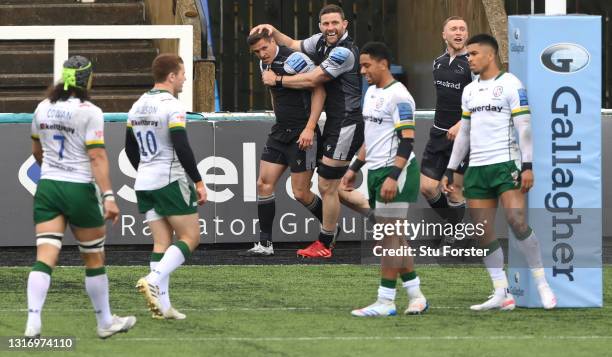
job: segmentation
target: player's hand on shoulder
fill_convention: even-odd
[[[119,218],[120,211],[114,199],[106,199],[103,201],[104,213],[104,219],[112,221],[113,225],[117,223]]]
[[[249,34],[250,35],[254,34],[255,33],[259,33],[265,29],[265,31],[266,29],[271,37],[276,30],[275,27],[269,24],[261,24],[252,28]]]
[[[206,188],[203,182],[200,181],[196,183],[197,202],[200,206],[207,202],[207,193]]]
[[[533,171],[531,170],[526,170],[521,173],[521,192],[523,193],[527,193],[532,188],[534,184],[534,180]]]

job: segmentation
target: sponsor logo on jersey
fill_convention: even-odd
[[[501,86],[497,86],[493,89],[493,93],[494,97],[498,97],[502,95],[503,91],[503,87]]]
[[[527,106],[528,104],[528,99],[526,89],[522,88],[518,89],[519,100],[520,102],[520,106]]]
[[[399,118],[401,120],[413,119],[413,113],[412,106],[408,103],[398,103],[397,108],[398,106]]]
[[[55,124],[40,123],[39,128],[41,130],[55,130],[68,132],[72,134],[76,133],[75,132],[75,129],[70,127],[65,126],[61,124]]]
[[[341,65],[346,61],[350,52],[349,50],[341,47],[338,47],[331,51],[330,59],[336,63],[336,64]]]
[[[160,124],[156,121],[150,120],[146,120],[142,119],[144,120],[131,120],[132,125],[135,126],[154,126],[156,127]]]
[[[484,105],[478,106],[471,108],[469,108],[470,112],[472,113],[484,111],[501,112],[503,108],[503,106],[497,106],[489,104],[488,105]]]
[[[379,118],[371,116],[364,116],[364,120],[372,122],[378,124],[382,124],[383,118],[381,117]]]
[[[545,48],[540,56],[542,65],[550,71],[561,73],[570,73],[579,71],[587,67],[590,61],[590,54],[585,48],[579,45],[570,43],[558,43]]]
[[[287,59],[286,64],[293,69],[296,73],[300,73],[307,65],[306,61],[299,55],[297,54],[293,54]]]
[[[455,83],[447,81],[435,80],[434,83],[436,86],[440,86],[448,88],[452,88],[454,89],[461,90],[461,83]]]

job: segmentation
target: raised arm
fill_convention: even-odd
[[[251,29],[250,34],[257,33],[261,32],[264,29],[268,31],[269,35],[273,37],[275,41],[279,44],[290,48],[295,51],[301,51],[301,41],[295,40],[279,31],[273,26],[269,24],[260,24]]]

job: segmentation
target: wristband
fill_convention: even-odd
[[[278,75],[276,78],[276,86],[278,87],[282,87],[282,83],[283,77],[281,74],[280,78]]]
[[[448,180],[448,185],[449,185],[453,184],[454,176],[453,178],[455,170],[448,168],[445,171],[444,176],[446,176]]]
[[[397,181],[403,169],[396,166],[392,166],[390,171],[387,177]]]
[[[524,162],[523,164],[522,162],[521,172],[523,172],[527,170],[532,170],[532,162]]]
[[[366,162],[358,158],[354,160],[354,161],[349,167],[349,169],[355,172],[359,172],[361,168],[365,165]]]
[[[115,201],[114,192],[111,190],[107,190],[109,191],[105,191],[102,195],[103,200],[108,200]]]

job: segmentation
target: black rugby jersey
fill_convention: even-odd
[[[304,89],[303,90],[272,86],[270,89],[273,97],[274,111],[276,119],[276,123],[273,127],[270,135],[276,139],[285,142],[294,139],[296,135],[299,135],[306,125],[310,115],[311,95],[311,91]],[[260,68],[263,72],[269,68],[279,76],[289,76],[298,73],[304,73],[314,69],[314,65],[310,59],[302,53],[296,52],[285,46],[279,46],[277,54],[272,63],[268,65],[260,61]]]
[[[328,47],[324,36],[320,33],[301,41],[301,50],[311,58],[315,64],[320,66],[324,72],[333,79],[325,83],[326,94],[325,109],[328,120],[338,121],[346,123],[363,121],[361,105],[362,87],[362,79],[359,66],[359,50],[346,32],[335,46]]]
[[[434,85],[436,89],[436,104],[434,122],[435,126],[442,129],[448,129],[457,123],[461,118],[461,99],[463,88],[472,81],[472,77],[467,58],[467,53],[455,56],[451,62],[450,53],[446,52],[434,60],[433,65],[433,71]]]

